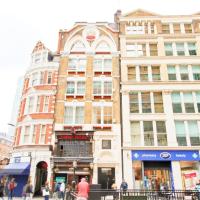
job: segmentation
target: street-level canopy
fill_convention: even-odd
[[[5,168],[0,170],[0,175],[28,175],[30,171],[30,163],[24,162],[25,163],[20,162],[22,163],[11,163],[6,166],[5,167]]]

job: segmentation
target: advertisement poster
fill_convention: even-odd
[[[185,187],[186,190],[191,190],[195,189],[195,188],[197,181],[197,173],[193,171],[191,172],[186,172],[184,173]]]

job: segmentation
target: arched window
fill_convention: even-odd
[[[110,47],[107,42],[103,41],[101,42],[97,45],[97,46],[95,51],[98,52],[110,52],[111,51]]]
[[[85,50],[85,45],[82,43],[84,42],[78,41],[74,43],[71,48],[71,52],[84,52]]]

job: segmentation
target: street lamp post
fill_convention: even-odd
[[[75,177],[75,173],[77,166],[77,161],[75,159],[73,162],[73,184],[72,185],[74,190],[75,188],[76,182]]]

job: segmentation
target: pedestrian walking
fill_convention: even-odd
[[[59,195],[60,188],[60,184],[59,183],[55,181],[54,184],[54,188],[53,199],[57,200]]]
[[[64,200],[65,194],[65,184],[63,180],[60,186],[60,195],[62,200]]]
[[[31,182],[30,178],[25,186],[25,192],[24,190],[25,194],[25,200],[31,200],[32,198],[33,191],[33,187],[31,183]]]
[[[5,189],[4,180],[5,179],[1,178],[0,183],[0,199],[3,200],[4,200],[4,191]]]
[[[82,178],[80,183],[79,181],[77,188],[78,190],[77,200],[87,200],[88,198],[89,188],[89,184],[87,183],[85,178]]]
[[[42,194],[44,198],[44,200],[49,200],[50,192],[49,185],[47,181],[46,180],[45,186],[42,191]]]
[[[67,184],[66,191],[66,200],[71,200],[71,192],[72,188],[71,188],[70,184]]]
[[[7,188],[8,186],[8,200],[12,200],[13,198],[13,192],[15,188],[17,185],[16,181],[15,183],[15,178],[11,178],[11,180],[9,182]]]

